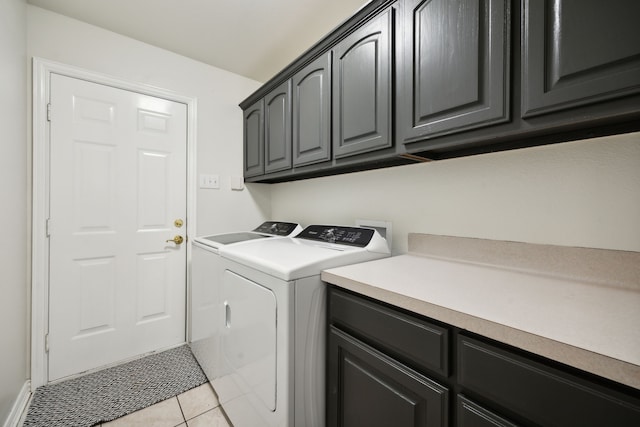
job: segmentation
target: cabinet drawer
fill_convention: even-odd
[[[503,349],[471,338],[460,335],[458,339],[458,381],[463,388],[512,411],[541,426],[640,426],[640,401],[625,396],[615,391]]]
[[[445,328],[431,323],[423,319],[406,314],[381,305],[332,288],[330,296],[329,310],[330,321],[344,328],[387,353],[392,355],[410,366],[416,366],[445,376],[449,375],[448,355],[449,331]]]
[[[468,399],[461,395],[458,395],[456,403],[457,425],[459,427],[518,427],[518,426],[476,404]]]

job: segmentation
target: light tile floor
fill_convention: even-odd
[[[210,384],[207,383],[174,397],[107,423],[100,424],[103,427],[177,427],[233,427],[226,418],[215,394]]]

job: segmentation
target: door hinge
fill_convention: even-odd
[[[51,103],[48,103],[47,106],[47,121],[51,122]]]
[[[46,221],[46,237],[50,237],[51,236],[52,228],[52,223],[50,218],[49,217]]]
[[[49,336],[48,332],[45,336],[45,352],[47,352],[48,353],[50,348],[49,345]]]

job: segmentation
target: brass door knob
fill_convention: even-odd
[[[183,243],[184,239],[182,236],[178,235],[177,235],[172,239],[166,240],[166,242],[172,242],[178,245]]]

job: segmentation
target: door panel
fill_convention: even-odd
[[[265,173],[274,172],[291,168],[292,153],[291,136],[291,94],[290,81],[287,81],[281,85],[265,97]]]
[[[89,82],[53,74],[51,84],[51,130],[49,326],[49,381],[121,361],[152,351],[176,345],[185,341],[186,247],[165,241],[182,232],[172,223],[176,218],[186,219],[186,105]]]
[[[401,364],[395,360],[330,325],[329,333],[328,362],[327,427],[354,427],[358,426],[379,427],[443,427],[448,425],[448,389]]]
[[[340,42],[334,49],[333,70],[335,74],[333,90],[333,139],[334,157],[339,158],[390,147],[393,143],[391,136],[392,72],[394,9],[390,8]]]
[[[152,230],[162,226],[171,220],[168,216],[171,211],[171,195],[167,192],[170,184],[167,180],[170,175],[169,171],[171,159],[167,153],[148,151],[150,150],[139,150],[138,155],[137,179],[138,185],[138,230]]]
[[[397,99],[398,113],[398,133],[404,144],[503,122],[509,120],[509,52],[510,46],[509,3],[504,0],[409,0],[404,3],[403,17],[404,35],[402,62],[398,68],[399,91]]]
[[[317,58],[317,59],[293,76],[292,81],[293,87],[292,100],[293,108],[293,166],[298,166],[331,160],[331,51]]]
[[[237,388],[252,396],[256,396],[271,411],[276,410],[276,321],[277,309],[276,298],[273,292],[259,284],[227,270],[223,273],[221,299],[224,307],[225,317],[222,335],[222,351],[228,374]],[[221,398],[225,398],[227,392],[223,386]]]
[[[75,267],[80,280],[87,285],[80,288],[80,314],[78,331],[74,338],[78,338],[83,336],[112,331],[114,326],[115,302],[113,297],[115,289],[115,261],[113,257],[76,260]]]
[[[640,89],[640,31],[637,18],[640,14],[640,2],[633,0],[616,3],[615,7],[608,3],[596,0],[585,0],[578,2],[559,0],[523,0],[522,34],[522,83],[523,87],[522,106],[523,117],[530,117],[554,111],[592,104],[605,100],[636,94]]]
[[[169,307],[168,294],[170,290],[170,284],[168,280],[167,272],[168,258],[167,253],[162,252],[156,253],[138,254],[137,267],[138,278],[137,282],[136,317],[137,324],[158,320],[165,317],[170,316]]]
[[[264,100],[260,100],[250,108],[244,111],[243,115],[244,131],[243,133],[244,137],[244,177],[258,176],[265,173],[264,151]]]

